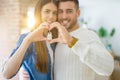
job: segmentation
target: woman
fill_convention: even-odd
[[[19,39],[16,47],[13,51],[10,57],[7,62],[6,62],[3,70],[3,74],[5,78],[9,79],[13,77],[19,70],[22,65],[25,70],[29,75],[30,80],[51,80],[52,66],[53,60],[53,56],[52,52],[51,47],[55,46],[53,45],[49,46],[51,45],[45,42],[47,42],[47,38],[45,37],[47,33],[46,31],[48,31],[51,23],[56,21],[57,17],[57,6],[55,0],[39,0],[35,8],[35,20],[36,18],[35,30],[32,32],[25,34],[21,35]],[[54,35],[53,36],[54,38]]]

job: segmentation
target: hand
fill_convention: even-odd
[[[20,70],[20,75],[19,73],[20,79],[21,80],[30,80],[29,75],[27,72],[28,71],[25,71],[22,67]]]
[[[52,30],[54,28],[58,29],[58,38],[50,40],[49,42],[51,43],[58,42],[68,44],[72,41],[72,37],[69,33],[66,28],[59,23],[57,22],[53,22],[55,23],[50,24],[50,30]]]
[[[47,40],[45,36],[45,34],[47,34],[48,29],[49,31],[49,23],[45,22],[44,22],[40,24],[40,26],[28,35],[27,38],[30,38],[28,39],[32,42],[38,41],[42,41]]]

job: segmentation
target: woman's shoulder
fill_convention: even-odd
[[[29,33],[24,33],[19,35],[21,36],[18,38],[22,38],[22,39],[26,37]]]
[[[23,39],[30,33],[22,33],[24,34],[20,34],[19,39]]]
[[[24,39],[29,33],[23,33],[25,34],[20,34],[19,39],[18,37],[17,45],[20,45]]]

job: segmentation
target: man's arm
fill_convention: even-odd
[[[83,41],[79,39],[78,40],[72,48],[71,48],[75,54],[79,56],[81,61],[91,68],[92,69],[97,73],[101,75],[104,75],[109,76],[112,72],[114,68],[114,62],[113,58],[110,53],[109,53],[101,42],[96,35],[97,34],[92,33],[91,35],[93,35],[90,37],[95,36],[93,37],[94,39],[86,41]]]

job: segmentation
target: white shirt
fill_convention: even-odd
[[[54,61],[53,56],[53,52],[51,47],[49,43],[46,41],[46,44],[50,55],[51,61],[51,80],[53,80],[53,64],[54,62],[53,59]]]
[[[112,73],[114,66],[114,62],[112,57],[105,48],[98,37],[94,32],[87,29],[80,28],[70,33],[73,36],[77,38],[78,38],[78,40],[75,45],[71,48],[68,47],[68,45],[60,43],[58,43],[56,47],[55,54],[54,76],[54,80],[95,80],[95,72],[100,75],[108,76]]]

